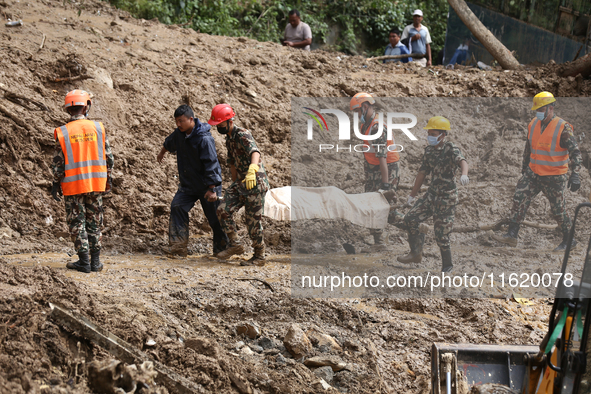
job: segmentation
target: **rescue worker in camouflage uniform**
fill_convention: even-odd
[[[396,145],[393,140],[387,140],[387,133],[382,123],[381,135],[377,138],[364,140],[365,150],[364,154],[365,192],[378,192],[392,190],[396,191],[399,181],[399,155],[396,149]],[[361,135],[370,136],[377,134],[379,130],[380,124],[377,111],[375,109],[375,99],[368,93],[362,92],[357,94],[350,100],[350,109],[358,115],[359,119],[359,129]],[[386,248],[387,238],[383,229],[371,229],[370,232],[374,239],[374,250],[382,250]],[[398,216],[401,220],[402,215],[394,210],[389,214],[390,218]]]
[[[250,131],[236,126],[233,124],[235,113],[229,104],[218,104],[213,108],[209,124],[217,126],[218,133],[226,135],[227,163],[230,168],[232,183],[229,188],[225,190],[223,201],[218,208],[217,213],[223,229],[229,238],[229,243],[227,249],[217,254],[219,259],[227,259],[234,255],[244,254],[244,249],[238,238],[236,224],[232,217],[241,207],[245,206],[245,215],[248,233],[252,241],[254,253],[250,260],[241,262],[242,266],[258,265],[262,267],[265,263],[265,246],[263,236],[262,217],[266,192],[269,188],[268,180],[257,144]]]
[[[450,121],[441,115],[430,118],[424,129],[428,130],[428,142],[417,177],[407,203],[411,208],[404,218],[404,223],[401,227],[408,231],[408,240],[411,251],[405,256],[398,257],[398,261],[404,263],[421,263],[425,235],[419,232],[419,224],[434,215],[434,228],[436,241],[440,249],[442,260],[442,272],[450,272],[453,267],[449,236],[452,231],[456,207],[458,200],[458,193],[455,178],[457,167],[461,168],[460,183],[464,186],[469,183],[468,170],[468,164],[458,147],[445,139],[450,129]],[[416,197],[426,177],[432,172],[432,180],[426,193],[418,199]]]
[[[582,163],[582,156],[575,139],[572,126],[562,119],[554,115],[554,108],[556,100],[550,92],[541,92],[534,97],[531,110],[536,111],[536,116],[528,125],[528,137],[523,154],[522,169],[522,176],[516,186],[510,218],[510,222],[507,233],[502,235],[493,235],[493,239],[516,248],[518,241],[518,233],[532,199],[542,191],[548,199],[553,217],[557,222],[563,236],[562,242],[553,250],[557,252],[566,249],[568,236],[572,222],[566,211],[565,196],[565,187],[576,193],[582,187],[579,173]],[[572,171],[570,177],[567,174],[569,166],[569,160]],[[573,238],[572,247],[576,246],[577,242]]]
[[[101,237],[101,227],[103,223],[103,206],[102,197],[111,191],[112,181],[111,176],[114,160],[103,123],[88,120],[87,116],[91,106],[90,94],[82,90],[75,90],[68,93],[65,98],[65,109],[70,115],[70,122],[54,130],[55,148],[55,155],[52,166],[54,178],[52,189],[52,196],[57,201],[61,201],[60,196],[64,196],[67,224],[79,261],[67,263],[66,268],[86,273],[102,271],[103,265],[100,261]]]

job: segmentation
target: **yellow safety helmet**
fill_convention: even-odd
[[[536,95],[533,99],[533,104],[531,110],[536,110],[551,103],[556,102],[556,100],[552,94],[553,93],[547,92],[541,92]]]
[[[361,108],[363,102],[367,102],[372,105],[376,104],[375,103],[375,100],[371,94],[363,92],[361,92],[354,95],[350,102],[350,109],[353,110],[360,108]]]
[[[450,121],[446,118],[442,116],[435,116],[430,118],[427,124],[423,129],[429,130],[431,129],[440,130],[444,130],[449,131],[450,129]]]

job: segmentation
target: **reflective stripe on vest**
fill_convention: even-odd
[[[375,154],[376,150],[375,149],[369,140],[363,140],[365,146],[368,146],[369,149],[365,152],[364,151],[364,156],[367,162],[372,165],[379,165],[379,160]],[[382,148],[387,151],[387,155],[386,159],[387,163],[391,163],[399,161],[399,156],[398,152],[392,151],[388,151],[387,148],[395,143],[391,140],[387,140],[386,146]],[[378,122],[375,117],[365,131],[364,135],[368,136],[372,128]],[[361,129],[363,129],[363,125],[361,125]]]
[[[64,195],[74,195],[92,192],[104,192],[107,178],[107,173],[105,149],[105,138],[102,126],[99,122],[93,122],[86,120],[77,120],[70,123],[55,130],[55,134],[60,137],[59,140],[64,154],[66,158],[65,171],[65,176],[61,182]],[[75,143],[75,149],[72,143],[72,135],[81,137]],[[85,138],[92,132],[96,138],[89,141]],[[88,127],[90,122],[92,127]]]
[[[534,173],[543,176],[565,174],[568,170],[569,157],[568,150],[560,147],[560,139],[566,122],[560,118],[556,117],[547,125],[544,133],[541,132],[541,121],[535,119],[530,122],[528,129],[528,138],[530,146],[530,167]]]
[[[68,183],[77,181],[90,179],[95,178],[103,178],[106,180],[107,176],[107,172],[94,172],[90,173],[84,173],[70,176],[66,177],[63,178],[62,183]]]

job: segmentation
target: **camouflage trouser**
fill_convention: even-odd
[[[365,180],[365,192],[375,192],[381,189],[382,182],[381,173],[379,165],[372,165],[365,161],[364,160]],[[399,179],[399,165],[398,161],[393,163],[388,163],[388,181],[391,185],[391,190],[397,190]],[[392,208],[389,214],[389,221],[395,222],[403,220],[404,215]],[[384,230],[380,229],[371,229],[369,234],[382,234]]]
[[[568,235],[572,222],[566,211],[565,196],[565,189],[568,179],[568,174],[547,176],[540,176],[536,174],[528,167],[523,175],[518,182],[513,199],[513,205],[510,218],[510,222],[518,225],[523,222],[528,208],[533,198],[541,192],[546,196],[550,204],[552,215],[558,224],[563,235]]]
[[[365,161],[364,160],[365,182],[365,192],[373,192],[377,191],[381,188],[382,182],[381,173],[379,165],[372,165]],[[387,163],[388,171],[388,181],[392,186],[393,191],[397,189],[399,178],[399,165],[398,161],[393,163]]]
[[[441,250],[450,250],[450,244],[449,235],[453,228],[454,219],[457,202],[457,194],[451,195],[439,196],[428,191],[416,201],[410,211],[405,215],[403,225],[400,227],[408,231],[409,235],[419,235],[419,224],[423,222],[433,215],[434,218],[434,230],[436,241]]]
[[[66,219],[69,229],[70,235],[77,253],[101,250],[101,227],[103,223],[103,209],[102,194],[90,193],[83,195],[64,196],[66,215]]]
[[[256,192],[246,195],[240,192],[238,183],[235,182],[225,191],[223,200],[216,211],[223,230],[227,234],[232,232],[236,234],[237,231],[236,224],[232,217],[241,207],[245,206],[245,216],[248,234],[252,241],[253,248],[264,246],[262,220],[263,209],[264,207],[265,194],[261,192]]]

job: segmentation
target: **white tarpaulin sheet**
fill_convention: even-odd
[[[276,188],[268,190],[265,197],[264,211],[264,215],[273,219],[287,221],[291,220],[291,185],[286,187]]]
[[[390,206],[385,197],[380,193],[347,194],[343,191],[335,187],[288,187],[268,190],[265,200],[265,215],[278,220],[327,219],[345,219],[357,225],[370,228],[386,228]]]

